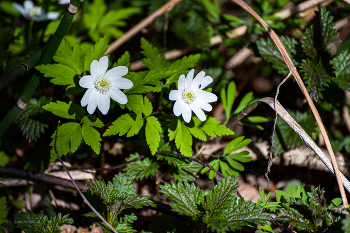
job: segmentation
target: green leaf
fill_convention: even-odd
[[[138,115],[140,115],[143,113],[146,117],[150,115],[153,111],[152,103],[149,100],[146,96],[142,97],[142,95],[128,95],[128,102],[126,105],[126,107],[130,110],[134,112]]]
[[[209,163],[209,165],[213,167],[215,170],[219,170],[220,162],[220,160],[218,159],[216,160],[214,160]],[[209,175],[209,179],[211,180],[215,177],[217,173],[212,170],[210,170]]]
[[[99,21],[102,16],[103,16],[107,9],[107,6],[103,0],[94,0],[89,7],[88,11],[83,13],[83,22],[86,28],[90,29],[92,30],[96,28]]]
[[[192,137],[189,130],[179,119],[176,119],[171,121],[168,131],[169,140],[171,141],[175,139],[175,142],[176,146],[184,156],[191,157],[192,155]]]
[[[346,90],[350,90],[350,54],[347,50],[337,56],[330,62],[333,66],[335,73],[336,77],[331,80],[338,84],[341,89]]]
[[[44,74],[44,77],[48,77],[53,79],[50,79],[50,82],[57,85],[66,85],[75,86],[74,80],[73,79],[76,74],[76,72],[71,68],[65,65],[61,64],[49,64],[45,65],[40,65],[35,67],[35,69],[36,69],[43,74]]]
[[[156,117],[152,116],[146,118],[146,124],[145,131],[147,144],[149,145],[152,155],[153,155],[156,153],[159,146],[160,139],[160,135],[162,131],[161,125]]]
[[[83,73],[84,69],[84,59],[82,51],[79,43],[76,43],[72,46],[68,40],[67,38],[64,38],[56,52],[55,56],[53,58],[55,62],[60,63],[69,67],[74,71],[76,75],[80,75]]]
[[[168,77],[175,73],[177,71],[167,71],[155,70],[151,70],[149,71],[135,72],[131,72],[128,74],[128,78],[132,81],[134,85],[131,89],[125,90],[124,89],[124,93],[131,94],[140,94],[152,91],[154,92],[158,92],[163,88],[164,88],[163,84],[161,81],[167,77]]]
[[[91,46],[91,47],[85,58],[84,65],[84,70],[86,71],[90,71],[90,66],[93,60],[99,60],[104,54],[107,50],[109,45],[109,36],[108,34],[103,37],[99,39],[97,43],[93,46]],[[101,7],[99,6],[96,8],[100,9]],[[95,0],[98,1],[103,1],[101,0]]]
[[[160,164],[158,162],[154,161],[153,161],[149,158],[145,158],[141,160],[138,160],[127,165],[125,169],[124,169],[127,173],[128,176],[135,177],[135,179],[144,179],[149,177],[150,176],[154,176],[159,169]],[[139,153],[137,153],[133,155],[129,155],[131,156],[125,160],[130,161],[139,157]]]
[[[70,150],[73,153],[77,150],[79,145],[81,144],[82,136],[82,129],[79,123],[72,122],[68,122],[68,123],[63,124],[59,127],[57,136],[57,140],[56,145],[58,153],[62,156],[66,155]],[[58,157],[57,156],[53,147],[51,150],[51,160],[49,161],[54,161]],[[51,143],[50,142],[50,146],[54,146],[55,137],[56,135],[56,131],[52,134],[51,138],[53,139]]]
[[[94,115],[86,115],[88,116],[84,116],[82,120],[83,123],[90,126],[100,128],[104,127],[104,125],[102,121]]]
[[[149,43],[146,39],[142,37],[141,40],[141,47],[143,50],[141,53],[147,57],[148,59],[145,58],[141,60],[144,65],[151,70],[159,70],[166,71],[167,69],[167,61],[162,53],[159,57],[159,51],[156,47]]]
[[[318,57],[323,55],[324,57],[324,52],[329,53],[328,49],[332,46],[335,46],[336,50],[330,53],[335,54],[337,50],[336,44],[334,44],[338,36],[337,30],[333,28],[335,24],[331,15],[330,17],[330,12],[327,12],[325,7],[319,6],[319,12],[315,12],[315,16],[313,24],[308,28],[306,29],[304,34],[305,38],[303,39],[302,46],[303,49],[310,59],[316,62]]]
[[[176,181],[184,182],[185,181],[193,181],[199,177],[199,171],[204,167],[196,162],[192,161],[191,163],[187,164],[186,165],[184,168],[180,169],[171,169],[170,171]]]
[[[198,208],[198,205],[204,201],[204,193],[199,187],[192,183],[191,185],[185,181],[184,183],[178,182],[177,185],[174,181],[171,185],[167,183],[161,187],[160,193],[162,193],[174,202],[170,204],[173,210],[180,213],[182,215],[186,215],[194,218],[198,217],[201,212]]]
[[[235,133],[234,132],[230,130],[230,129],[223,125],[220,125],[220,121],[216,120],[216,118],[210,117],[205,121],[204,122],[200,121],[197,117],[192,117],[194,124],[194,126],[191,122],[188,124],[188,129],[194,137],[196,137],[202,140],[206,140],[206,138],[204,134],[205,133],[210,136],[214,137],[228,135],[232,135]]]
[[[228,22],[229,20],[229,25],[233,28],[235,28],[244,24],[248,24],[244,20],[240,18],[230,14],[222,14],[223,18],[227,20]]]
[[[141,129],[143,125],[143,120],[141,116],[133,113],[129,113],[121,116],[114,121],[111,126],[107,129],[103,135],[104,136],[108,136],[117,135],[122,136],[127,133],[127,137],[130,137],[138,133]]]
[[[10,156],[7,155],[5,151],[0,151],[0,167],[6,167],[6,165],[10,163],[11,159]],[[1,182],[0,184],[1,186]]]
[[[130,55],[129,51],[127,51],[116,61],[118,62],[114,63],[113,67],[120,66],[124,66],[128,67],[129,70],[131,65],[130,60]]]
[[[243,142],[244,136],[241,136],[231,141],[227,146],[224,151],[224,155],[226,155],[232,152],[240,149],[249,144],[252,140],[250,139],[245,139]]]
[[[237,114],[250,104],[254,102],[254,97],[252,92],[248,92],[242,99],[238,106],[235,110],[233,114]]]
[[[274,145],[275,154],[278,155],[290,149],[296,148],[296,147],[304,144],[304,142],[293,130],[286,122],[279,117],[277,121],[277,125],[275,133],[275,141]],[[288,110],[289,113],[298,124],[310,135],[316,130],[317,124],[313,116],[306,113],[302,113],[297,111],[293,112]]]
[[[272,65],[278,72],[279,73],[285,76],[287,76],[289,72],[289,70],[282,57],[277,48],[273,42],[272,39],[269,38],[266,40],[262,38],[261,40],[257,41],[257,47],[262,58],[267,61],[272,63]],[[294,58],[296,55],[296,51],[295,46],[297,45],[297,41],[293,39],[283,36],[280,37],[280,38],[287,51],[293,62],[296,66],[298,64]]]
[[[89,145],[98,156],[100,153],[101,142],[102,140],[100,134],[97,130],[90,126],[86,124],[83,124],[82,129],[82,137],[87,145]]]
[[[325,88],[323,87],[328,87],[329,83],[331,82],[331,78],[328,74],[323,65],[322,60],[317,63],[315,61],[307,59],[308,60],[303,60],[300,66],[301,69],[304,74],[303,76],[303,80],[304,80],[309,93],[312,98],[317,102],[319,102],[319,100],[323,98],[322,93],[322,92]]]
[[[43,110],[42,106],[48,103],[49,103],[49,99],[47,97],[43,96],[38,100],[36,99],[30,99],[29,104],[24,110],[22,110],[17,119],[18,119],[19,125],[21,130],[28,140],[30,142],[34,142],[39,138],[41,133],[44,133],[46,127],[47,129],[48,125],[48,121],[47,116]]]
[[[227,96],[226,93],[226,89],[224,88],[221,89],[220,96],[225,110],[226,118],[226,123],[227,123],[230,117],[232,109],[233,104],[235,100],[236,88],[236,86],[234,82],[233,81],[229,83],[227,90]]]
[[[69,119],[82,120],[85,114],[85,110],[79,105],[76,104],[71,101],[67,104],[67,103],[60,101],[56,101],[58,102],[51,102],[48,104],[47,104],[42,107],[44,110],[52,112],[55,115],[64,118]]]

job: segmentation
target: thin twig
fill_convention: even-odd
[[[349,207],[347,199],[345,192],[340,175],[340,171],[339,171],[337,163],[335,159],[334,153],[326,131],[319,114],[302,80],[289,55],[284,46],[277,35],[259,15],[247,4],[241,0],[231,0],[240,6],[258,20],[261,25],[265,28],[271,38],[278,49],[288,68],[292,73],[298,84],[302,92],[306,98],[313,113],[325,142],[328,151],[331,158],[331,160],[337,180],[342,199],[344,208],[348,208]]]
[[[153,22],[157,17],[162,15],[167,12],[168,12],[168,9],[172,9],[175,5],[182,1],[183,0],[171,0],[165,4],[157,10],[140,22],[128,31],[122,36],[118,39],[111,43],[108,49],[104,55],[109,55],[127,41],[138,33],[143,29]]]
[[[57,126],[55,138],[54,143],[54,149],[57,155],[57,157],[61,163],[74,185],[77,190],[82,198],[83,198],[85,204],[87,204],[94,213],[110,228],[114,233],[118,233],[113,227],[110,223],[107,222],[101,215],[89,202],[78,187],[73,179],[70,174],[67,168],[63,162],[57,150],[56,146],[58,131],[60,123],[60,121],[59,121]]]

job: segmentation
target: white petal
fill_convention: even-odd
[[[206,117],[202,109],[194,102],[191,105],[190,103],[190,107],[192,110],[201,121],[205,121],[206,119]]]
[[[89,114],[93,114],[95,111],[96,110],[99,99],[99,97],[100,93],[95,89],[90,89],[92,90],[89,101],[88,105],[87,110]]]
[[[200,90],[196,92],[197,98],[198,98],[209,103],[212,102],[216,102],[218,98],[217,97],[215,94],[201,90]]]
[[[92,89],[88,89],[85,93],[82,99],[81,98],[81,103],[82,107],[86,107],[84,106],[88,105],[91,94],[93,89],[91,88]]]
[[[182,107],[182,116],[185,122],[189,123],[191,120],[192,115],[192,111],[189,105],[185,103],[184,103]]]
[[[181,91],[176,90],[172,90],[171,92],[170,90],[169,96],[169,100],[170,100],[174,101],[179,100],[181,99],[180,92]]]
[[[105,115],[108,113],[110,106],[110,96],[107,94],[100,94],[99,96],[98,107],[102,114]]]
[[[210,112],[208,111],[212,111],[212,106],[207,102],[203,100],[197,99],[195,102],[200,108],[204,110]]]
[[[117,88],[120,89],[129,89],[133,87],[133,82],[131,80],[124,78],[117,78],[119,79],[112,80],[112,86]]]
[[[121,104],[126,104],[128,100],[126,95],[120,90],[117,88],[112,87],[109,92],[109,95],[112,99]]]
[[[58,19],[59,13],[55,12],[49,12],[48,14],[47,12],[46,18],[51,20],[55,20]]]
[[[95,81],[92,77],[91,75],[86,75],[82,77],[79,81],[79,85],[84,88],[93,88],[94,86],[94,81]]]
[[[90,67],[90,71],[91,75],[94,79],[97,79],[98,78],[98,74],[97,69],[99,62],[97,60],[93,60],[91,63]]]
[[[105,75],[106,72],[108,68],[108,58],[109,57],[105,56],[101,58],[100,58],[97,68],[97,72],[99,76]]]
[[[183,74],[181,75],[180,76],[178,82],[178,90],[182,92],[185,88],[185,75]]]
[[[203,86],[201,85],[202,81],[203,77],[204,79],[205,73],[206,72],[202,71],[200,72],[199,72],[193,80],[191,84],[190,89],[195,90],[199,89],[199,86]]]
[[[209,85],[209,84],[213,82],[213,81],[212,77],[208,76],[206,76],[201,80],[200,85],[201,85],[200,89],[203,89]]]
[[[183,104],[186,104],[182,102],[184,101],[179,100],[175,102],[173,107],[173,111],[175,116],[180,116],[182,114]]]
[[[125,76],[128,72],[128,68],[125,66],[118,66],[113,68],[108,71],[106,71],[108,72],[104,75],[109,78],[113,78]]]
[[[31,1],[25,1],[24,4],[24,8],[25,12],[29,12],[27,11],[32,8],[33,6],[34,8],[34,3]]]
[[[71,3],[70,2],[70,0],[59,0],[59,4],[63,5]]]
[[[21,7],[21,5],[17,3],[14,3],[12,4],[15,9],[17,9],[23,16],[25,14],[25,10],[24,9],[22,5]]]
[[[194,73],[194,69],[191,69],[187,75],[185,81],[185,89],[189,89],[191,85],[193,79]]]

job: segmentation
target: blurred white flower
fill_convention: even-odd
[[[35,6],[33,2],[29,0],[26,0],[23,5],[24,7],[17,3],[14,3],[12,4],[14,8],[20,12],[26,19],[35,21],[54,20],[58,19],[59,14],[56,12],[50,12],[46,13],[45,10],[44,12],[40,6]]]
[[[70,3],[70,0],[59,0],[59,2],[58,3],[62,5],[65,5]],[[80,0],[82,1],[84,0]]]
[[[182,116],[185,122],[190,123],[192,115],[192,110],[198,118],[202,121],[206,121],[206,117],[203,110],[208,111],[212,111],[212,106],[208,103],[217,101],[217,97],[215,94],[202,90],[210,84],[213,80],[210,76],[206,76],[204,71],[199,72],[193,80],[194,73],[194,69],[189,71],[185,79],[185,75],[183,74],[179,77],[178,84],[178,90],[172,90],[169,94],[169,100],[176,101],[173,108],[173,113],[177,116],[183,115]]]
[[[91,62],[90,69],[90,75],[86,75],[81,78],[79,82],[79,85],[84,88],[88,88],[81,100],[81,104],[84,108],[88,104],[87,110],[89,114],[93,114],[98,106],[102,114],[106,115],[108,113],[110,106],[110,97],[117,102],[121,104],[126,104],[128,100],[127,97],[120,89],[129,89],[134,86],[131,80],[122,77],[128,73],[128,68],[125,66],[118,66],[107,71],[108,67],[108,57],[104,55],[99,61],[95,60]]]

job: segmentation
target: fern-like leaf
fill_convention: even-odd
[[[338,84],[341,89],[346,90],[350,90],[350,54],[347,50],[334,58],[331,62],[335,71],[335,73],[336,77],[331,81],[333,81]]]

